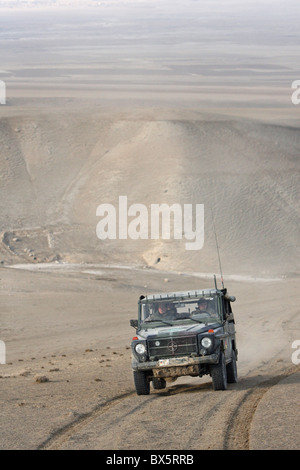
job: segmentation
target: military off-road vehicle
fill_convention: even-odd
[[[238,354],[236,341],[235,322],[231,306],[231,302],[235,301],[235,297],[229,296],[226,288],[218,289],[215,283],[215,288],[202,290],[149,295],[140,297],[138,304],[138,319],[130,321],[131,326],[136,329],[136,334],[133,338],[131,345],[132,353],[132,365],[135,387],[138,395],[148,395],[150,391],[150,381],[154,389],[162,389],[166,387],[166,382],[175,380],[181,376],[188,376],[201,377],[206,374],[211,375],[213,390],[225,390],[228,383],[237,383],[237,367],[236,363]]]

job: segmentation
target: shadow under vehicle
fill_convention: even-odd
[[[228,383],[237,383],[237,351],[235,324],[231,303],[235,301],[235,297],[229,296],[226,288],[218,289],[217,286],[213,289],[157,294],[141,296],[138,303],[138,320],[130,320],[130,325],[136,329],[136,334],[133,338],[131,345],[132,355],[132,365],[135,388],[138,395],[148,395],[150,391],[150,381],[154,389],[164,389],[167,382],[172,382],[181,376],[188,376],[201,377],[207,374],[211,376],[214,390],[225,390]]]

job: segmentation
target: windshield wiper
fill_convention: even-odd
[[[195,322],[200,323],[206,323],[204,321],[195,319],[191,317],[189,317],[187,318]]]
[[[144,323],[157,322],[161,322],[167,325],[172,326],[173,326],[173,323],[170,323],[164,320],[160,319],[152,319],[154,320],[149,320]]]

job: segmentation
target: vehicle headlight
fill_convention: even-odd
[[[208,349],[212,344],[212,342],[211,338],[207,337],[205,337],[201,340],[201,344],[204,348]]]
[[[139,355],[143,355],[146,351],[146,348],[144,344],[140,343],[139,343],[135,345],[135,350]]]

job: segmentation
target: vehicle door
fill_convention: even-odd
[[[232,354],[232,345],[234,342],[234,335],[235,333],[234,324],[232,320],[233,317],[230,303],[227,299],[223,298],[223,311],[224,327],[224,331],[225,335],[224,342],[225,357],[226,361],[227,361],[231,360]]]

